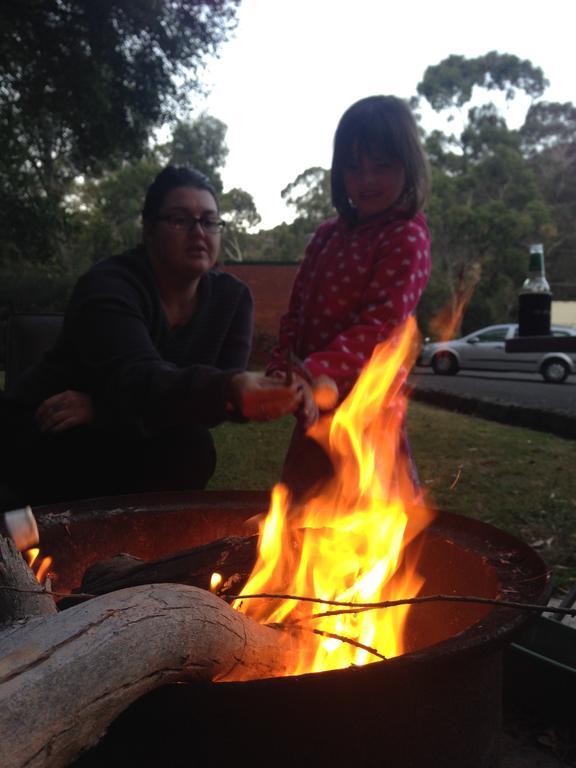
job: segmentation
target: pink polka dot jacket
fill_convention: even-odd
[[[268,371],[284,369],[287,348],[291,348],[313,377],[324,373],[336,381],[341,399],[349,392],[376,345],[388,337],[415,309],[430,276],[430,236],[425,217],[421,212],[409,219],[403,218],[396,209],[352,227],[340,218],[328,220],[318,227],[307,248],[292,289],[288,312],[281,319],[278,342],[273,351]]]

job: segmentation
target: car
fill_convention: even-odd
[[[455,375],[460,370],[480,370],[508,372],[540,373],[548,383],[563,383],[569,375],[576,373],[576,352],[565,352],[561,351],[547,352],[514,353],[506,352],[505,346],[506,340],[512,339],[518,335],[518,324],[499,324],[482,328],[461,338],[443,342],[425,343],[417,361],[418,365],[431,366],[435,373],[441,375]],[[551,326],[551,335],[556,337],[567,336],[576,336],[576,328],[561,326]]]

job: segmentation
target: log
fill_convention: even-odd
[[[103,594],[127,587],[157,583],[175,583],[186,584],[206,589],[210,589],[210,578],[214,572],[220,573],[224,579],[218,593],[223,594],[227,592],[238,593],[249,575],[256,561],[257,555],[258,535],[244,537],[230,536],[153,561],[145,561],[124,553],[119,554],[112,558],[94,563],[85,572],[79,589],[73,591],[95,595]]]
[[[54,614],[57,610],[52,597],[41,589],[33,573],[12,540],[0,536],[0,601],[0,631],[8,629],[9,625],[20,620],[25,620],[29,617]]]
[[[20,622],[11,632],[0,633],[0,765],[4,768],[57,768],[67,765],[85,749],[96,744],[112,721],[136,699],[164,683],[177,681],[249,679],[281,675],[295,643],[288,633],[260,625],[234,610],[218,596],[195,587],[172,584],[156,584],[125,589],[93,599],[61,612]]]

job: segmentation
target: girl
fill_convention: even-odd
[[[288,349],[301,361],[312,378],[329,377],[337,388],[339,402],[347,395],[376,345],[390,335],[415,309],[430,275],[430,236],[422,208],[428,193],[429,175],[428,164],[419,139],[417,125],[407,105],[396,97],[378,95],[359,100],[344,113],[336,130],[331,171],[332,202],[339,215],[321,224],[310,241],[292,290],[288,312],[281,320],[278,345],[273,351],[268,373],[284,370]],[[331,469],[328,460],[316,443],[305,437],[303,428],[297,425],[286,459],[282,480],[298,495]]]

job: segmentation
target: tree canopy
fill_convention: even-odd
[[[452,106],[461,107],[470,101],[474,86],[504,92],[508,99],[513,98],[517,90],[521,90],[533,98],[541,96],[548,84],[541,69],[527,60],[522,60],[515,56],[492,51],[482,56],[468,59],[460,55],[451,55],[438,64],[427,67],[422,81],[417,86],[417,93],[426,99],[435,110],[445,109]]]
[[[463,331],[473,330],[477,325],[514,320],[517,309],[517,294],[527,268],[529,243],[542,241],[546,248],[548,271],[552,279],[561,278],[557,253],[559,243],[570,239],[574,245],[574,228],[558,199],[559,190],[565,188],[564,204],[574,212],[576,190],[569,174],[574,151],[575,110],[572,105],[554,105],[534,101],[543,94],[547,82],[541,69],[514,56],[492,52],[473,59],[453,55],[427,70],[417,90],[438,112],[459,108],[464,124],[459,136],[435,131],[425,138],[426,146],[433,168],[433,183],[428,215],[433,237],[433,275],[419,310],[424,327],[443,306],[457,303],[464,294],[471,299],[464,320]],[[472,99],[474,86],[488,94],[497,88],[509,99],[521,90],[533,100],[521,130],[511,130],[492,102],[464,109]],[[475,284],[475,291],[465,289],[472,280]]]
[[[198,70],[206,56],[214,53],[227,36],[233,23],[237,0],[174,0],[170,2],[119,0],[8,0],[0,5],[0,117],[3,140],[9,140],[10,154],[22,169],[35,171],[39,183],[46,192],[52,192],[58,178],[95,170],[112,158],[138,156],[146,146],[151,129],[182,115],[190,91],[199,87]]]
[[[169,147],[169,159],[172,164],[192,167],[206,175],[219,193],[223,187],[220,171],[224,165],[229,151],[225,141],[227,126],[220,120],[204,113],[192,121],[178,123],[174,129]]]
[[[20,222],[20,218],[39,234],[51,253],[57,250],[64,234],[62,205],[72,180],[80,174],[96,175],[128,158],[138,158],[147,148],[152,128],[173,121],[186,112],[189,92],[200,88],[199,71],[206,57],[215,52],[233,28],[238,0],[172,0],[168,3],[150,0],[5,0],[0,6],[0,139],[3,149],[0,158],[0,231],[10,230],[9,242],[2,234],[0,257],[17,250],[23,259],[45,259]],[[19,208],[23,213],[10,221],[7,216]]]

